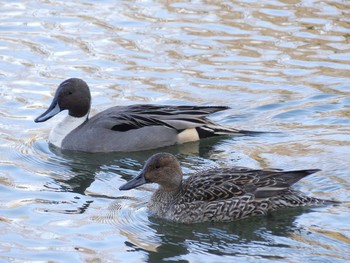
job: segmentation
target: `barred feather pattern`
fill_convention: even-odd
[[[166,153],[159,153],[151,157],[147,162],[141,174],[144,178],[144,183],[156,182],[160,185],[151,198],[148,204],[149,209],[157,216],[181,223],[195,223],[209,221],[232,221],[258,215],[265,215],[271,211],[282,208],[304,206],[320,206],[336,204],[336,202],[307,196],[303,193],[291,188],[293,184],[306,176],[320,171],[316,169],[305,170],[285,171],[274,169],[265,169],[259,170],[242,167],[220,168],[215,168],[189,175],[186,180],[182,180],[181,166],[173,155]],[[127,188],[122,190],[130,189],[130,181]]]
[[[282,208],[304,206],[321,206],[329,204],[330,201],[309,197],[298,191],[291,190],[289,185],[278,176],[285,175],[283,171],[271,170],[251,170],[241,167],[234,168],[214,169],[201,173],[192,175],[187,180],[182,183],[181,189],[177,192],[173,193],[158,191],[155,193],[149,206],[154,213],[161,217],[181,223],[192,223],[210,221],[229,221],[236,220],[258,215],[266,215],[268,212]],[[259,198],[259,188],[268,187],[271,189],[271,197]],[[298,171],[292,173],[300,173],[306,176],[307,171]],[[277,189],[273,186],[278,186]]]
[[[227,199],[220,199],[212,201],[200,201],[186,202],[178,195],[168,195],[168,193],[155,193],[152,198],[148,206],[151,211],[152,212],[159,217],[180,223],[196,223],[209,221],[216,222],[235,221],[253,216],[266,215],[272,211],[283,208],[290,208],[302,206],[323,206],[332,204],[336,204],[336,202],[306,196],[300,192],[291,190],[289,194],[280,195],[270,198],[257,200],[253,194],[246,194],[239,197],[234,197]],[[163,201],[168,200],[168,202]]]

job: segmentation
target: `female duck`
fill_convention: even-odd
[[[309,197],[289,187],[302,178],[320,170],[304,170],[292,171],[270,170],[254,170],[242,167],[222,168],[216,168],[191,175],[187,180],[183,181],[181,168],[178,161],[171,153],[158,153],[149,158],[140,175],[120,187],[120,190],[128,190],[147,183],[158,183],[159,187],[152,196],[148,204],[149,209],[157,216],[180,223],[195,223],[209,221],[232,221],[256,215],[265,215],[269,212],[279,208],[303,206],[319,206],[331,204],[335,204],[336,202]]]
[[[150,149],[193,141],[208,137],[222,135],[242,135],[252,133],[248,131],[238,130],[222,126],[207,119],[209,114],[228,109],[224,106],[176,106],[154,105],[138,105],[115,107],[110,108],[89,119],[89,114],[91,103],[91,97],[89,88],[85,81],[77,78],[72,78],[64,81],[59,86],[48,110],[34,120],[37,122],[44,122],[64,110],[68,110],[68,116],[51,131],[49,138],[49,142],[58,147],[63,149],[90,152],[134,151]]]

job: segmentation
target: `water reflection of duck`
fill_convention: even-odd
[[[269,251],[273,258],[283,261],[284,257],[276,247],[276,243],[270,241],[276,236],[288,239],[295,232],[303,231],[295,223],[296,219],[302,214],[311,212],[311,209],[298,207],[294,209],[282,209],[271,213],[265,217],[251,217],[244,220],[240,220],[232,222],[207,222],[200,224],[178,224],[155,217],[149,217],[150,222],[149,227],[156,232],[153,239],[158,241],[157,249],[149,250],[144,244],[150,243],[150,239],[143,239],[142,242],[135,243],[130,240],[129,246],[135,249],[144,249],[148,256],[148,262],[161,262],[171,258],[185,258],[192,253],[194,247],[201,250],[203,254],[209,254],[221,256],[235,256],[240,255],[246,258],[247,254],[261,253],[261,251]],[[139,238],[143,238],[146,234],[135,233]]]
[[[90,152],[127,152],[151,149],[198,140],[204,138],[226,135],[239,135],[254,134],[254,132],[239,130],[223,126],[206,119],[209,114],[228,109],[226,106],[177,106],[142,104],[112,107],[88,119],[91,105],[91,96],[89,88],[85,81],[77,78],[70,78],[61,83],[58,88],[51,104],[47,111],[35,119],[35,122],[44,122],[64,110],[68,110],[68,116],[51,131],[49,138],[50,143],[62,149]]]
[[[290,186],[309,174],[312,174],[320,170],[315,169],[311,170],[286,171],[276,170],[255,170],[243,167],[221,168],[215,168],[192,175],[187,180],[183,181],[181,168],[175,156],[168,153],[158,153],[149,158],[140,175],[120,187],[120,190],[128,190],[144,184],[153,182],[160,185],[158,189],[153,195],[148,205],[151,211],[157,216],[177,222],[184,223],[193,223],[209,221],[230,221],[245,218],[256,215],[265,215],[269,212],[280,208],[304,206],[320,206],[332,204],[337,202],[309,197],[299,191],[291,189]]]
[[[103,153],[97,153],[93,154],[84,152],[64,150],[51,145],[46,151],[51,151],[47,161],[50,165],[55,164],[58,168],[57,172],[53,172],[52,176],[63,191],[73,192],[81,194],[85,194],[86,189],[93,183],[99,174],[118,174],[121,178],[126,180],[131,178],[135,171],[141,169],[143,164],[149,156],[158,152],[156,149],[144,151],[132,152],[126,154],[121,152]],[[225,139],[220,137],[216,137],[209,140],[198,141],[166,147],[167,151],[173,154],[190,155],[207,158],[214,152],[220,152],[214,148],[216,144]],[[113,198],[113,196],[110,197],[104,196],[108,198]]]

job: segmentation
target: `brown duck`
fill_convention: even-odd
[[[159,187],[152,196],[148,204],[149,209],[157,216],[180,223],[196,223],[208,221],[232,221],[258,215],[265,215],[269,212],[280,208],[304,206],[322,206],[338,203],[333,201],[309,197],[299,191],[291,189],[290,186],[309,174],[316,173],[318,169],[289,171],[275,170],[256,170],[243,167],[215,168],[193,174],[184,181],[181,166],[174,155],[167,153],[159,153],[150,157],[139,175],[119,188],[121,190],[128,190],[147,183],[158,183]]]

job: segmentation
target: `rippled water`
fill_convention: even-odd
[[[74,262],[78,261],[93,262],[141,261],[240,262],[270,261],[283,262],[348,262],[350,258],[350,185],[348,180],[350,173],[350,7],[349,1],[293,1],[127,1],[2,1],[0,24],[0,225],[0,260],[14,262],[29,261]],[[47,107],[58,84],[68,77],[82,77],[92,88],[94,113],[115,105],[146,103],[228,105],[233,109],[214,115],[213,119],[227,125],[244,129],[281,132],[253,137],[204,141],[163,149],[177,154],[186,173],[212,166],[244,165],[255,168],[272,167],[286,169],[319,168],[323,170],[301,181],[295,187],[310,195],[345,201],[341,206],[312,209],[278,211],[266,217],[258,217],[230,223],[179,225],[152,217],[144,206],[155,187],[151,185],[125,193],[118,190],[119,186],[137,174],[150,154],[157,151],[119,154],[83,154],[64,152],[48,146],[47,139],[49,130],[62,116],[37,125],[32,121]]]

